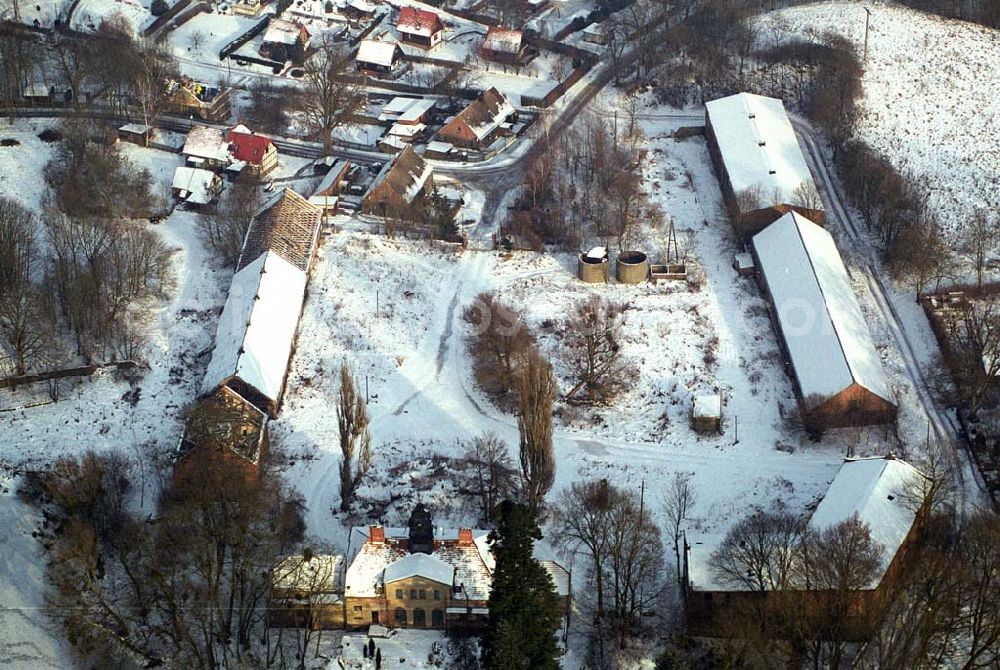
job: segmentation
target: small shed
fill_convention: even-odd
[[[721,433],[722,411],[722,397],[718,394],[696,396],[693,401],[691,415],[691,424],[693,429],[701,434],[716,433]]]
[[[145,147],[148,143],[152,133],[150,128],[146,125],[140,124],[129,123],[118,128],[118,139]]]
[[[753,276],[755,267],[752,254],[748,252],[741,252],[734,255],[733,267],[739,276],[744,277]]]
[[[431,141],[426,145],[425,152],[425,156],[429,158],[446,158],[450,156],[454,149],[454,145],[448,142],[436,141]]]

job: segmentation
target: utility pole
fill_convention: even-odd
[[[867,64],[868,39],[870,20],[872,12],[868,7],[864,7],[866,14],[866,21],[865,30],[864,45],[863,60],[864,64]]]
[[[735,436],[734,445],[739,444],[738,429],[738,415],[734,415],[734,438]]]

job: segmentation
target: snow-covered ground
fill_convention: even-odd
[[[858,130],[862,138],[889,159],[898,170],[912,174],[928,194],[930,204],[948,230],[959,231],[977,207],[995,206],[1000,198],[1000,153],[995,142],[1000,130],[1000,96],[996,96],[996,83],[1000,81],[1000,33],[974,24],[944,19],[890,4],[876,4],[872,8]],[[865,30],[864,6],[853,2],[828,2],[781,10],[760,19],[761,43],[796,38],[817,39],[830,30],[852,41],[862,56]]]
[[[17,120],[11,125],[5,119],[0,126],[0,141],[6,139],[15,140],[21,144],[14,146],[0,146],[0,193],[19,201],[34,212],[40,212],[44,180],[42,174],[43,168],[55,153],[56,145],[44,142],[38,136],[43,130],[58,126],[58,121],[51,119],[34,121]]]
[[[74,29],[95,31],[99,26],[102,20],[110,19],[116,14],[120,16],[136,35],[154,20],[149,10],[151,2],[135,0],[80,0],[71,18],[71,24]]]

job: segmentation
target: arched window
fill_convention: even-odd
[[[444,627],[444,613],[442,609],[432,609],[432,627]]]
[[[413,610],[413,625],[417,626],[426,627],[426,616],[424,608],[417,608]]]
[[[395,608],[395,620],[396,624],[401,625],[407,625],[407,614],[405,608]]]

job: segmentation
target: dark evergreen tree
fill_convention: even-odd
[[[533,541],[541,538],[541,532],[528,507],[507,500],[500,504],[495,514],[498,529],[491,532],[489,537],[496,564],[489,602],[489,625],[483,640],[482,657],[484,670],[559,670],[558,658],[561,653],[557,645],[556,633],[560,625],[561,612],[558,598],[550,575],[533,557]]]

